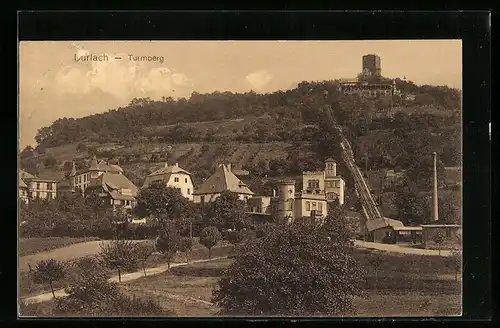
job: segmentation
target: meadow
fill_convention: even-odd
[[[443,257],[433,256],[408,255],[378,252],[384,261],[376,273],[367,258],[377,251],[367,250],[356,250],[355,255],[365,273],[361,283],[362,294],[353,299],[356,311],[355,316],[367,317],[402,316],[440,316],[453,315],[457,316],[461,314],[461,282],[459,278],[456,282],[453,270],[447,267]],[[159,301],[164,308],[172,310],[179,316],[216,316],[219,309],[211,302],[212,292],[224,271],[232,262],[231,258],[193,264],[173,268],[169,271],[152,276],[147,276],[120,284],[125,293],[139,297],[152,297]],[[28,305],[25,313],[35,313],[40,316],[50,315],[51,301]],[[231,246],[224,246],[213,250],[213,257],[232,255]],[[192,258],[207,255],[201,248]]]

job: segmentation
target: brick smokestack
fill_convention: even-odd
[[[438,210],[438,195],[437,174],[437,154],[438,153],[434,152],[432,153],[433,157],[433,215],[432,217],[433,221],[437,221],[439,219]]]

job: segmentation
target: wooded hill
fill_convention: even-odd
[[[438,152],[442,166],[460,165],[461,156],[460,91],[446,87],[422,86],[396,79],[396,86],[403,95],[369,100],[339,93],[338,81],[302,82],[295,89],[264,94],[251,92],[240,94],[230,92],[205,94],[193,93],[189,99],[164,98],[160,102],[147,99],[133,99],[128,106],[78,119],[64,118],[57,120],[50,126],[41,128],[36,137],[37,145],[35,149],[28,147],[21,153],[22,167],[33,173],[49,173],[62,177],[73,159],[82,167],[94,154],[101,158],[119,162],[133,181],[140,185],[142,177],[167,160],[172,164],[176,162],[194,173],[196,180],[200,181],[211,173],[216,164],[224,161],[232,163],[235,168],[249,170],[254,177],[300,174],[301,170],[312,170],[322,168],[323,160],[330,155],[340,160],[338,143],[330,126],[335,122],[345,126],[353,145],[357,159],[364,164],[367,156],[370,169],[395,168],[410,169],[433,151]],[[404,100],[405,94],[415,94],[415,100],[409,103]]]

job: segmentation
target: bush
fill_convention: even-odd
[[[230,243],[234,245],[237,245],[244,241],[245,237],[244,233],[241,231],[232,231],[228,232],[227,238]]]
[[[133,316],[150,316],[171,315],[175,314],[171,311],[164,310],[158,301],[151,299],[144,299],[138,298],[133,295],[132,297],[124,295],[120,295],[114,302],[112,312],[114,315]]]
[[[87,316],[117,316],[171,314],[165,310],[156,302],[152,300],[143,300],[133,297],[129,297],[121,293],[116,283],[107,281],[108,275],[105,269],[96,259],[91,257],[82,259],[76,262],[72,281],[66,289],[68,296],[57,300],[54,312],[58,315]]]
[[[313,226],[291,224],[282,226],[265,237],[251,240],[243,244],[234,261],[226,271],[214,293],[213,301],[222,309],[220,314],[229,315],[333,315],[346,314],[353,311],[353,296],[358,295],[360,278],[357,262],[348,251],[349,245],[330,241],[323,231]]]

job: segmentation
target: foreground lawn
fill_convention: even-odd
[[[98,239],[94,237],[82,238],[60,237],[47,237],[45,238],[20,238],[19,243],[19,250],[18,256],[23,256],[35,254],[41,252],[49,251],[54,249],[80,243],[91,241],[98,240]]]
[[[441,257],[379,253],[385,259],[376,276],[367,262],[366,257],[371,251],[362,250],[356,252],[356,256],[367,274],[361,283],[363,290],[362,295],[354,299],[357,311],[356,316],[369,317],[398,316],[418,316],[461,315],[461,290],[460,281],[455,281],[453,273],[446,267]],[[232,259],[225,259],[216,261],[196,264],[175,268],[168,272],[156,276],[146,277],[127,283],[122,286],[126,292],[142,297],[156,297],[165,308],[172,309],[180,316],[212,316],[219,310],[215,306],[204,302],[211,302],[212,290],[217,286],[217,282],[224,269],[231,264]]]
[[[362,295],[354,299],[356,311],[356,316],[364,317],[405,316],[438,316],[461,315],[461,281],[455,281],[454,274],[445,264],[442,257],[394,254],[381,252],[384,261],[376,275],[366,259],[374,251],[362,250],[357,250],[355,255],[366,274],[361,284],[363,290]],[[152,276],[143,277],[129,282],[123,283],[121,287],[125,293],[139,297],[153,298],[159,301],[165,309],[173,310],[177,316],[215,316],[219,310],[211,302],[212,292],[224,270],[233,262],[231,258],[203,263],[199,263],[173,268],[168,272]],[[232,249],[224,246],[213,250],[212,257],[217,257],[231,254]],[[191,254],[192,259],[207,257],[208,250],[198,249]],[[49,312],[50,306],[41,304],[29,307],[38,307],[38,311]],[[183,254],[179,254],[179,261],[183,261]]]
[[[31,273],[25,270],[21,270],[18,283],[20,297],[27,297],[51,291],[47,285],[39,284],[35,284],[32,280]],[[181,263],[186,262],[186,258],[190,260],[208,259],[208,250],[198,243],[189,254],[180,253],[175,256],[173,263]],[[233,246],[227,243],[221,243],[221,244],[212,249],[212,257],[218,257],[231,255],[233,250]],[[147,268],[160,266],[165,264],[165,260],[158,254],[154,254],[144,263]],[[68,285],[70,279],[66,278],[59,281],[54,282],[54,290],[61,289]],[[61,261],[64,263],[67,276],[72,272],[72,265],[75,260],[70,260],[68,261]],[[100,248],[99,245],[92,245],[97,248],[94,255],[87,255],[90,256],[95,256],[98,252]],[[116,272],[110,272],[110,274],[115,275],[118,273]],[[32,265],[33,269],[35,268],[34,262]],[[138,271],[142,271],[142,267],[140,267]]]

